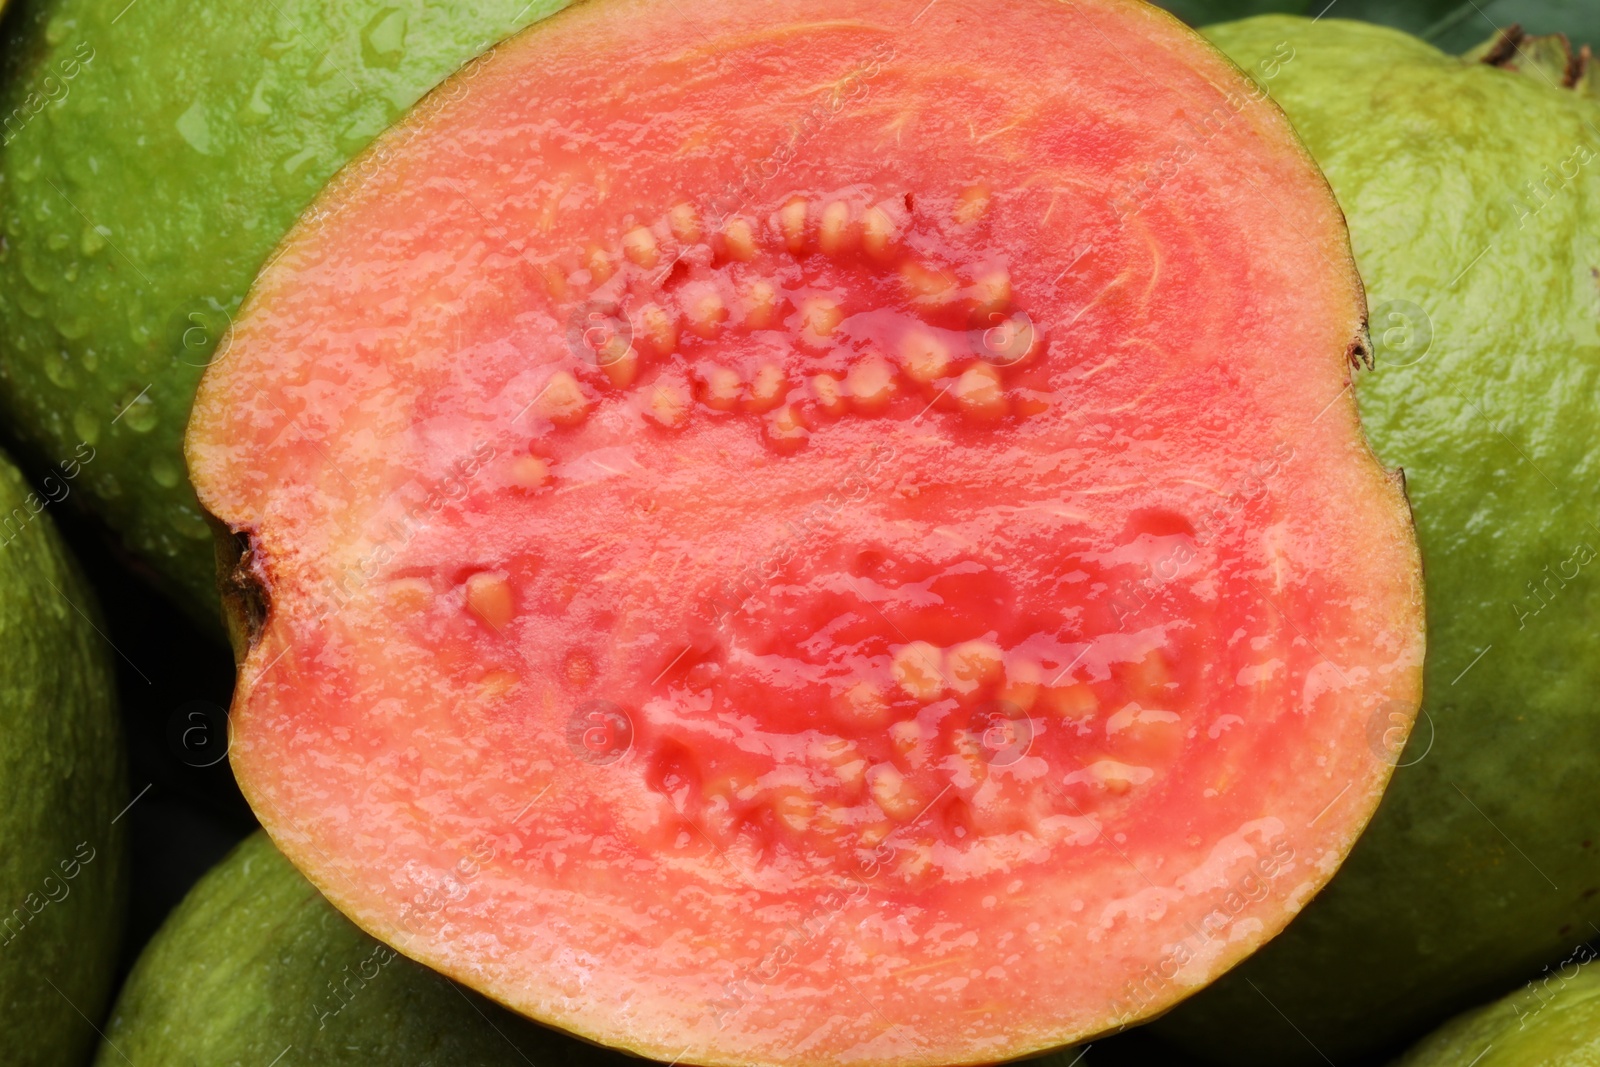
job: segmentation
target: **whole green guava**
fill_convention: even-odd
[[[1600,111],[1581,63],[1545,63],[1549,43],[1507,34],[1467,59],[1446,55],[1405,34],[1361,23],[1276,16],[1211,27],[1208,37],[1267,86],[1323,168],[1349,221],[1358,266],[1368,288],[1376,368],[1357,385],[1362,419],[1381,459],[1405,470],[1425,565],[1429,631],[1423,712],[1409,738],[1380,719],[1369,722],[1369,739],[1399,767],[1379,810],[1336,877],[1279,936],[1243,965],[1154,1024],[1161,1036],[1220,1063],[1274,1065],[1340,1063],[1402,1042],[1596,936],[1600,910],[1600,513]]]
[[[112,987],[125,908],[124,824],[119,818],[128,800],[109,646],[96,628],[97,610],[89,590],[59,538],[46,508],[65,499],[92,453],[70,458],[32,490],[9,459],[0,454],[0,1059],[17,1067],[58,1067],[85,1061]]]
[[[599,1067],[640,1062],[524,1020],[374,940],[345,918],[278,852],[264,832],[256,832],[198,882],[145,949],[118,998],[96,1061],[97,1067],[195,1064],[207,1067],[392,1066],[401,1067],[560,1067],[571,1064]]]
[[[75,489],[137,553],[154,566],[196,614],[219,625],[211,534],[188,481],[181,445],[194,390],[207,363],[225,356],[231,320],[254,276],[298,215],[334,172],[444,77],[519,28],[564,5],[565,0],[284,0],[259,4],[112,3],[99,0],[18,0],[6,16],[0,95],[0,408],[41,468],[65,460],[81,443],[98,451]]]
[[[1600,1064],[1600,971],[1589,965],[1597,954],[1585,946],[1494,1003],[1458,1016],[1413,1047],[1394,1067],[1595,1067]]]

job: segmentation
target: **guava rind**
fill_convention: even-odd
[[[126,888],[123,824],[113,822],[128,799],[109,648],[90,620],[98,613],[91,594],[45,512],[47,497],[33,492],[10,460],[0,455],[0,761],[0,1046],[9,1065],[52,1067],[84,1061],[96,1038],[90,1020],[98,1020],[110,995],[124,915]]]
[[[75,488],[135,552],[154,566],[194,614],[218,624],[211,534],[187,478],[181,445],[190,406],[203,368],[225,350],[231,317],[262,263],[328,177],[442,78],[510,33],[564,5],[565,0],[444,2],[186,5],[94,3],[89,0],[23,0],[8,14],[0,81],[0,295],[0,407],[41,467],[69,457],[81,441],[99,451]]]
[[[1593,433],[1593,405],[1600,376],[1600,107],[1529,75],[1450,57],[1402,33],[1360,23],[1275,16],[1212,27],[1206,35],[1268,87],[1323,167],[1349,220],[1358,265],[1368,286],[1377,367],[1357,386],[1364,425],[1382,460],[1405,469],[1427,570],[1429,641],[1424,710],[1379,811],[1336,877],[1290,926],[1251,960],[1156,1024],[1165,1038],[1236,1065],[1338,1062],[1410,1037],[1585,941],[1600,916],[1600,807],[1593,802],[1594,753],[1600,750],[1600,643],[1590,621],[1600,615],[1594,507],[1600,451]],[[1557,173],[1545,197],[1521,183],[1542,181]]]
[[[341,915],[291,865],[261,831],[245,840],[196,885],[145,949],[119,997],[95,1063],[104,1067],[126,1064],[203,1064],[209,1067],[257,1067],[276,1062],[330,1067],[381,1064],[475,1067],[619,1064],[638,1061],[530,1023],[464,989],[366,935]]]
[[[1453,1019],[1408,1051],[1394,1067],[1593,1067],[1600,1062],[1600,970],[1579,964],[1579,959],[1594,960],[1592,950],[1583,956],[1574,955],[1501,999]]]

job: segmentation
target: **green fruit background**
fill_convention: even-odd
[[[1207,35],[1242,66],[1288,42],[1295,58],[1278,66],[1269,87],[1321,164],[1346,213],[1371,308],[1377,367],[1357,381],[1363,424],[1382,459],[1404,469],[1425,561],[1430,618],[1423,718],[1374,819],[1330,886],[1282,934],[1246,963],[1156,1024],[1160,1033],[1221,1062],[1282,1065],[1347,1059],[1389,1047],[1449,1013],[1492,995],[1594,936],[1600,919],[1600,821],[1594,755],[1600,748],[1600,660],[1595,654],[1600,588],[1585,571],[1600,555],[1596,398],[1600,391],[1600,101],[1551,84],[1546,71],[1465,64],[1397,31],[1356,22],[1273,16],[1213,27]]]
[[[0,154],[1,306],[0,400],[32,457],[47,465],[85,442],[101,454],[81,475],[76,489],[195,616],[218,628],[211,533],[188,482],[180,446],[189,408],[203,368],[224,355],[230,322],[256,272],[300,212],[334,172],[442,78],[520,27],[562,5],[560,0],[369,3],[332,1],[277,4],[106,3],[101,0],[17,0],[5,14],[6,53],[0,81],[4,152]]]
[[[1575,953],[1503,998],[1454,1019],[1410,1049],[1395,1067],[1455,1067],[1464,1063],[1479,1067],[1591,1067],[1600,1062],[1600,971],[1590,965],[1595,957],[1591,950]]]
[[[530,1023],[399,954],[361,931],[326,902],[258,830],[201,880],[146,948],[112,1012],[96,1067],[136,1064],[266,1065],[281,1056],[291,1062],[329,1065],[432,1064],[466,1067],[584,1064],[606,1067],[630,1059]]]
[[[1372,0],[1165,0],[1161,5],[1197,27],[1272,13],[1364,21],[1396,28],[1424,40],[1443,51],[1457,54],[1466,52],[1503,27],[1519,23],[1527,32],[1538,34],[1563,32],[1576,42],[1600,42],[1600,7],[1587,0]]]
[[[0,455],[0,755],[0,991],[0,1054],[8,1064],[46,1066],[82,1062],[96,1039],[84,1016],[99,1018],[112,991],[127,888],[123,809],[127,802],[123,747],[116,711],[110,648],[102,635],[95,598],[62,543],[46,509],[71,484],[67,473],[87,454],[80,454],[33,490],[6,456]]]
[[[443,76],[561,1],[185,4],[169,0],[11,0],[0,27],[0,435],[49,504],[26,567],[12,572],[0,546],[0,623],[27,637],[0,657],[0,791],[28,799],[0,808],[0,872],[14,905],[87,838],[97,855],[23,933],[33,945],[26,975],[0,950],[0,1055],[6,1062],[83,1064],[106,1030],[98,1063],[269,1064],[286,1044],[302,1050],[281,1063],[501,1063],[510,1031],[530,1063],[615,1058],[509,1018],[399,957],[325,1028],[306,1002],[378,946],[337,916],[261,837],[226,768],[226,713],[233,670],[216,615],[211,539],[183,472],[180,444],[192,392],[207,362],[226,357],[229,322],[262,261],[329,176]],[[1600,103],[1554,105],[1535,73],[1469,68],[1418,43],[1344,20],[1394,26],[1447,53],[1465,53],[1508,25],[1600,43],[1600,5],[1591,0],[1169,0],[1165,5],[1198,27],[1275,11],[1305,18],[1218,28],[1212,38],[1247,69],[1289,39],[1297,56],[1265,82],[1309,143],[1345,208],[1374,314],[1379,365],[1360,382],[1363,417],[1384,460],[1407,467],[1429,574],[1428,718],[1412,739],[1378,819],[1327,893],[1246,966],[1156,1023],[1058,1058],[1060,1065],[1385,1063],[1447,1015],[1547,977],[1600,941],[1600,816],[1593,754],[1600,751],[1596,596],[1589,573],[1536,600],[1526,585],[1575,556],[1575,539],[1600,550],[1595,504],[1600,302],[1599,161],[1572,193],[1524,214],[1510,205],[1572,154],[1574,137],[1600,150]],[[1479,1035],[1498,1049],[1477,1066],[1534,1062],[1558,1045],[1512,1044],[1502,1009],[1488,1008],[1414,1048],[1407,1067],[1470,1067]],[[1548,1040],[1578,1048],[1593,1035],[1587,971],[1539,1016]],[[60,617],[37,592],[44,573],[84,612]],[[54,520],[81,561],[105,615],[49,533]],[[40,772],[66,792],[44,821]],[[118,741],[107,676],[114,669],[125,741]],[[1451,277],[1485,244],[1492,249],[1455,288]],[[27,491],[1,462],[0,495]],[[31,1022],[14,1045],[6,1021]]]

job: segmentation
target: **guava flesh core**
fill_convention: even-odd
[[[0,1044],[7,1064],[41,1067],[83,1062],[96,1039],[88,1018],[98,1019],[111,993],[125,906],[124,824],[115,821],[128,799],[109,648],[91,620],[98,614],[91,593],[60,540],[45,508],[64,483],[61,470],[34,492],[8,458],[0,454]]]
[[[1393,1067],[1593,1067],[1600,1062],[1600,971],[1585,965],[1595,958],[1593,950],[1580,948],[1501,999],[1455,1018],[1414,1046]]]
[[[1600,107],[1527,71],[1511,72],[1459,60],[1395,31],[1349,22],[1271,17],[1215,27],[1206,33],[1267,85],[1323,167],[1349,219],[1356,256],[1369,290],[1377,367],[1359,386],[1362,418],[1382,459],[1405,468],[1427,566],[1430,635],[1424,711],[1381,808],[1337,878],[1285,932],[1244,967],[1156,1024],[1163,1036],[1228,1064],[1322,1064],[1324,1055],[1340,1062],[1413,1038],[1451,1013],[1482,1001],[1595,936],[1600,917],[1600,808],[1594,800],[1594,754],[1600,750],[1600,653],[1593,470],[1600,460],[1593,427],[1600,366]]]
[[[192,889],[147,947],[119,995],[96,1061],[98,1067],[134,1064],[268,1065],[274,1062],[335,1067],[381,1064],[463,1067],[549,1067],[577,1063],[599,1067],[639,1062],[535,1025],[477,997],[369,937],[341,916],[260,833],[246,840]]]
[[[7,11],[0,98],[4,151],[0,153],[0,411],[39,468],[52,467],[85,445],[97,452],[72,487],[157,572],[193,615],[216,627],[218,613],[211,531],[189,485],[181,439],[201,372],[225,347],[230,323],[259,267],[328,178],[439,81],[507,34],[561,6],[561,0],[430,0],[426,3],[274,2],[195,5],[32,0]]]
[[[1364,823],[1390,770],[1371,723],[1403,732],[1420,694],[1421,582],[1402,486],[1366,448],[1348,387],[1364,341],[1362,297],[1333,198],[1283,120],[1217,52],[1159,10],[1121,2],[699,4],[687,19],[672,0],[621,0],[556,15],[458,76],[329,189],[258,282],[228,353],[206,373],[189,431],[189,457],[203,501],[245,544],[232,580],[246,609],[232,757],[243,788],[277,844],[339,908],[380,939],[537,1019],[665,1061],[930,1065],[1004,1060],[1099,1033],[1168,1006],[1261,944],[1329,875]]]

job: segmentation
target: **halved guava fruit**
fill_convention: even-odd
[[[227,353],[204,378],[187,441],[199,493],[243,549],[229,576],[243,654],[231,754],[243,789],[279,846],[339,908],[376,937],[539,1020],[659,1059],[708,1063],[931,1064],[1004,1060],[1114,1028],[1170,1005],[1268,939],[1329,876],[1371,812],[1391,767],[1372,730],[1404,732],[1418,700],[1423,636],[1419,564],[1401,483],[1367,449],[1348,386],[1365,344],[1363,295],[1332,195],[1287,126],[1232,65],[1166,14],[1124,1],[764,4],[617,0],[554,16],[441,90],[331,187],[258,281]]]

